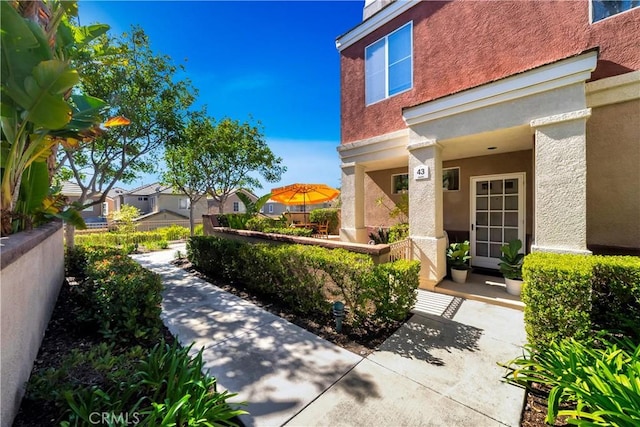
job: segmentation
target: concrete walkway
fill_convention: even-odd
[[[142,265],[161,274],[166,287],[163,300],[163,321],[184,346],[194,342],[194,352],[204,347],[205,366],[218,380],[220,387],[239,394],[231,402],[247,401],[250,415],[241,417],[246,426],[471,426],[518,426],[525,392],[500,380],[505,370],[496,365],[521,354],[520,346],[525,342],[522,312],[450,296],[421,291],[414,316],[374,352],[365,358],[347,351],[243,300],[193,276],[169,264],[178,249],[184,253],[184,245],[172,245],[170,250],[132,256]]]

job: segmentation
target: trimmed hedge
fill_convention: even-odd
[[[120,245],[137,244],[152,241],[159,241],[168,240],[165,236],[165,234],[160,232],[147,232],[119,233],[108,232],[106,233],[98,233],[79,235],[75,236],[75,242],[77,245],[90,246],[111,246]]]
[[[97,324],[99,332],[107,338],[128,342],[143,340],[150,341],[158,338],[161,328],[161,292],[163,288],[160,276],[144,268],[117,249],[107,248],[76,248],[69,257],[70,261],[67,268],[78,270],[83,267],[86,280],[73,289],[84,303],[85,308],[80,315],[84,320]]]
[[[328,226],[328,230],[332,232],[338,231],[339,219],[339,209],[335,208],[324,208],[320,209],[315,209],[309,212],[309,218],[310,222],[315,223],[322,223],[327,222]]]
[[[392,320],[403,320],[415,303],[418,284],[419,261],[398,261],[394,263],[374,265],[369,256],[340,249],[330,249],[306,245],[285,245],[251,244],[228,239],[207,236],[190,238],[187,245],[187,254],[194,267],[212,277],[235,282],[251,290],[277,298],[298,313],[328,312],[333,300],[343,300],[349,309],[348,320],[356,324],[369,320],[383,323]]]
[[[529,342],[536,346],[544,346],[564,338],[574,338],[578,340],[590,340],[603,331],[610,334],[626,336],[636,341],[640,340],[640,257],[608,256],[596,256],[542,253],[533,253],[526,256],[523,267],[524,284],[522,294],[522,301],[526,304],[524,309],[525,325]]]
[[[268,233],[288,235],[304,237],[310,237],[314,234],[312,229],[304,228],[282,227],[280,228],[265,228],[262,232]]]

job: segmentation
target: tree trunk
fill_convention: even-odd
[[[66,247],[67,249],[71,249],[75,247],[75,228],[72,224],[66,223],[65,234],[65,239]]]
[[[193,203],[190,199],[190,207],[189,212],[190,216],[189,221],[190,219],[190,236],[194,236],[194,208]]]

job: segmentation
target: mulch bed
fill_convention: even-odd
[[[227,283],[221,283],[205,276],[193,268],[186,259],[178,259],[172,263],[209,282],[307,330],[312,333],[354,353],[365,356],[371,353],[401,326],[404,322],[396,322],[384,328],[366,324],[356,328],[344,325],[342,334],[336,333],[333,316],[329,313],[323,316],[319,315],[313,318],[307,318],[293,313],[279,303],[262,295],[251,294],[244,289]],[[73,349],[87,349],[103,340],[97,331],[83,330],[74,320],[78,308],[74,305],[70,290],[70,283],[66,280],[62,287],[53,313],[45,333],[33,370],[59,366],[61,359]],[[24,398],[13,425],[15,427],[38,427],[51,426],[55,419],[55,408],[43,406],[41,402],[34,402]],[[547,410],[546,401],[546,393],[541,387],[535,387],[527,395],[521,425],[525,427],[540,427],[548,425],[544,422]],[[166,342],[171,344],[175,339],[165,326],[162,332]],[[561,420],[557,420],[555,426],[567,426]]]

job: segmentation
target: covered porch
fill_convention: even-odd
[[[528,250],[580,253],[589,253],[586,247],[586,122],[592,112],[586,105],[585,84],[596,64],[597,52],[588,52],[499,81],[402,110],[407,129],[343,145],[338,148],[342,161],[342,225],[340,236],[343,241],[367,243],[371,226],[384,225],[384,213],[379,211],[379,201],[396,204],[400,197],[408,197],[409,213],[408,218],[412,258],[422,261],[420,288],[451,294],[460,293],[466,298],[522,306],[501,289],[504,282],[501,277],[485,277],[473,274],[463,288],[445,280],[447,241],[471,240],[472,266],[497,269],[500,246],[517,236]],[[395,176],[405,174],[406,189],[397,186]]]

